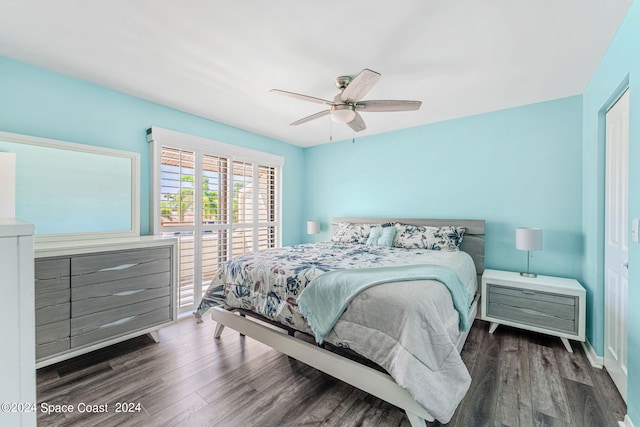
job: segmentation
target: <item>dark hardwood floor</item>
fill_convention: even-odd
[[[47,408],[53,413],[38,413],[39,426],[256,426],[411,426],[401,410],[248,338],[226,328],[220,340],[213,340],[214,322],[209,319],[197,326],[191,318],[187,318],[159,332],[160,344],[145,336],[41,369],[37,373],[38,409]],[[559,339],[501,326],[494,335],[489,334],[487,322],[476,320],[462,354],[473,379],[471,387],[448,426],[616,426],[626,413],[625,405],[605,370],[591,368],[579,343],[572,342],[574,354],[567,353]],[[74,411],[61,407],[54,405],[71,405]]]

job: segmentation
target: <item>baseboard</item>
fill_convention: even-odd
[[[619,423],[619,427],[634,427],[634,425],[631,420],[628,414],[625,417],[624,421],[620,421]]]
[[[581,343],[588,359],[592,367],[602,369],[604,364],[604,358],[596,354],[595,351],[588,340]]]

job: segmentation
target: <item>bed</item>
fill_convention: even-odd
[[[469,387],[471,379],[459,355],[477,311],[477,285],[484,268],[484,220],[446,220],[342,217],[333,219],[332,242],[299,245],[250,254],[229,261],[220,269],[196,311],[197,319],[210,309],[217,324],[215,337],[219,338],[223,328],[227,326],[405,410],[413,427],[426,426],[426,421],[448,422]],[[297,332],[315,337],[316,344],[296,338]],[[276,325],[289,333],[282,333],[250,317]],[[347,294],[342,299],[333,296],[343,293]],[[329,351],[325,347],[344,351]]]

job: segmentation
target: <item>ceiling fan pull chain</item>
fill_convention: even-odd
[[[332,142],[332,125],[333,121],[329,115],[330,127],[330,142]]]

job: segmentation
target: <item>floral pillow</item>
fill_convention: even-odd
[[[359,244],[365,244],[370,234],[371,228],[379,224],[368,224],[346,223],[338,223],[336,230],[331,239],[332,242],[352,243]]]
[[[440,250],[457,251],[463,239],[463,235],[465,231],[465,227],[446,226],[442,227],[424,226],[419,226],[397,223],[395,225],[397,230],[394,242],[394,247],[398,247],[410,249],[419,249]]]

